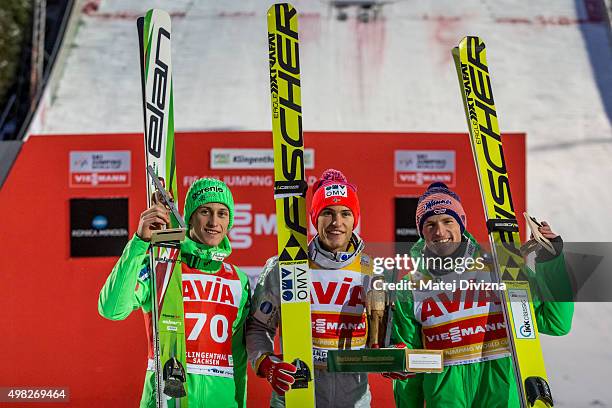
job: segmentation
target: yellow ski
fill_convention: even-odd
[[[511,196],[506,164],[504,157],[496,110],[494,103],[489,72],[486,57],[485,43],[479,37],[465,37],[452,52],[456,67],[469,130],[471,144],[477,172],[487,223],[492,253],[498,281],[503,281],[506,287],[502,303],[519,392],[522,407],[552,407],[553,403],[549,387],[535,319],[535,315],[528,281],[521,268],[524,260],[519,250],[520,246],[519,231]]]
[[[285,395],[286,407],[315,407],[314,387],[310,301],[310,273],[308,264],[306,194],[307,184],[305,180],[302,123],[297,10],[287,3],[271,5],[267,13],[268,31],[273,144],[274,150],[275,199],[278,229],[278,244],[281,304],[281,332],[283,359],[297,365],[296,381]]]

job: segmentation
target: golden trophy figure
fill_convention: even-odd
[[[387,328],[385,324],[385,317],[389,303],[389,294],[383,289],[384,277],[385,276],[379,275],[372,279],[371,289],[366,293],[366,311],[368,319],[368,336],[369,334],[368,346],[373,349],[378,349],[384,341]]]

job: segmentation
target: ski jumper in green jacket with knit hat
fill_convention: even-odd
[[[227,234],[234,221],[234,202],[231,192],[225,183],[215,179],[205,178],[196,181],[187,192],[184,211],[185,219],[189,226],[188,234],[181,246],[183,302],[185,314],[187,378],[188,400],[190,406],[241,407],[246,406],[247,358],[244,336],[244,323],[250,307],[250,293],[247,275],[236,267],[223,261],[231,252],[231,247]],[[155,384],[150,281],[151,277],[148,252],[150,245],[151,231],[169,223],[168,210],[160,204],[155,204],[141,214],[138,229],[126,246],[100,293],[98,305],[99,314],[111,320],[124,320],[132,311],[143,309],[148,342],[148,363],[140,407],[155,407]]]
[[[486,289],[486,285],[462,291],[460,282],[451,290],[429,289],[425,282],[447,283],[453,281],[490,283],[493,265],[472,235],[466,231],[467,220],[459,196],[442,183],[433,183],[419,199],[416,216],[417,226],[421,238],[411,249],[411,258],[420,260],[416,271],[403,278],[413,280],[415,289],[398,292],[393,327],[393,340],[414,349],[435,349],[444,351],[444,371],[438,374],[419,374],[407,380],[394,382],[394,394],[397,407],[422,407],[425,401],[427,408],[520,407],[501,304],[498,291]],[[552,241],[557,253],[553,254],[538,252],[535,262],[535,272],[524,265],[523,270],[530,282],[538,331],[544,334],[559,336],[569,333],[573,314],[572,289],[566,270],[561,238],[553,232],[547,223],[543,222],[540,232]],[[468,268],[464,260],[472,258]]]

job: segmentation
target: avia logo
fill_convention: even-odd
[[[221,278],[217,277],[213,279],[210,277],[202,276],[198,274],[183,274],[183,297],[184,301],[204,301],[232,305],[236,306],[235,298],[230,285]]]
[[[451,200],[447,200],[431,200],[425,203],[424,208],[426,210],[430,210],[434,207],[440,205],[450,205],[452,204]]]
[[[105,229],[108,225],[108,220],[105,216],[101,215],[96,215],[92,220],[91,224],[94,229],[98,230]]]
[[[446,314],[454,313],[480,307],[484,307],[492,303],[497,304],[501,304],[499,297],[493,290],[484,290],[478,291],[478,296],[475,296],[475,290],[458,290],[453,292],[453,297],[451,301],[446,293],[443,292],[431,297],[425,299],[422,303],[420,314],[420,321],[424,322],[428,319],[441,317]],[[463,293],[466,296],[462,299]]]
[[[365,306],[365,291],[362,285],[355,284],[352,278],[346,276],[341,283],[332,281],[328,283],[326,288],[323,286],[323,282],[315,281],[312,282],[313,294],[311,302],[314,303],[321,304],[348,305],[346,306],[356,307],[360,305]]]

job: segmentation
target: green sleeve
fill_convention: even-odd
[[[128,317],[131,312],[141,307],[146,311],[150,310],[149,297],[150,289],[148,279],[148,260],[147,251],[150,243],[142,240],[134,234],[133,238],[128,242],[121,256],[113,268],[100,293],[98,303],[98,310],[100,315],[111,320],[122,320]]]
[[[245,334],[245,324],[250,308],[250,286],[248,276],[241,270],[235,267],[242,283],[243,293],[238,314],[233,326],[232,347],[232,353],[234,364],[234,368],[235,396],[238,407],[242,407],[246,406],[247,381],[247,358]]]
[[[414,314],[414,305],[412,293],[410,290],[397,291],[397,296],[393,318],[392,335],[392,344],[404,343],[408,348],[415,349],[419,349],[423,348],[421,332],[421,325],[417,320]]]
[[[549,335],[559,336],[568,334],[571,328],[574,309],[572,286],[566,269],[564,256],[562,252],[561,254],[547,261],[536,263],[536,272],[528,271],[528,275],[530,276],[531,286],[536,288],[531,292],[534,296],[534,307],[536,315],[536,320],[539,332]]]

